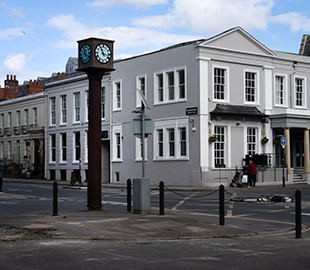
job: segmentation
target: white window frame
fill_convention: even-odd
[[[73,93],[73,123],[80,123],[81,117],[81,97],[80,92],[75,92],[77,93]],[[78,99],[76,98],[79,97]]]
[[[280,107],[287,107],[287,93],[288,95],[287,86],[287,76],[283,74],[275,74],[274,85],[274,102],[275,106]],[[283,83],[282,85],[283,89],[278,89],[279,85],[277,82],[277,78],[281,78],[280,77],[283,79]],[[282,95],[283,103],[277,101],[281,98],[278,97],[278,92],[279,94],[282,90]]]
[[[122,142],[122,125],[115,125],[112,127],[113,141],[113,151],[112,158],[113,156],[112,162],[122,162],[123,160]],[[118,152],[118,146],[119,148],[119,152],[120,156],[117,156]]]
[[[306,77],[302,76],[294,76],[294,108],[299,109],[306,109],[307,107],[307,84]],[[302,104],[301,106],[296,104],[297,100],[297,94],[296,87],[297,89],[296,81],[297,79],[301,79],[303,81],[302,94]]]
[[[88,146],[89,148],[88,143],[89,143],[88,140],[88,132],[89,131],[85,130],[85,141],[84,139],[85,146],[84,161],[84,163],[88,163]]]
[[[117,80],[113,82],[113,111],[121,111],[122,109],[122,80]],[[118,87],[119,84],[119,89]]]
[[[60,163],[67,163],[68,155],[68,138],[67,133],[60,133]],[[64,150],[65,149],[66,153],[66,157],[65,161],[63,158]],[[63,143],[63,138],[64,134],[66,138],[65,145]]]
[[[247,104],[254,104],[259,105],[260,84],[259,83],[260,79],[260,75],[258,70],[251,70],[248,69],[244,70],[244,77],[243,81],[244,85],[244,93],[243,91],[244,99],[244,103]],[[254,73],[255,75],[255,86],[254,101],[248,101],[246,97],[247,96],[246,89],[247,88],[246,81],[247,81],[246,76],[247,73]]]
[[[230,80],[229,76],[230,72],[229,71],[229,67],[217,65],[214,65],[212,69],[212,82],[213,90],[212,88],[213,94],[213,100],[217,102],[229,102],[230,90],[230,83],[229,85]],[[224,70],[224,79],[225,81],[223,86],[224,88],[224,98],[222,99],[216,97],[215,94],[215,87],[216,83],[215,76],[215,70],[218,69]]]
[[[15,113],[17,113],[16,118],[16,124],[19,129],[21,125],[21,112],[19,110]]]
[[[55,126],[56,124],[56,97],[50,97],[50,126]]]
[[[257,127],[247,127],[246,130],[246,154],[251,156],[258,153],[258,133],[259,131]],[[253,135],[253,130],[256,133],[254,134]],[[251,131],[250,133],[248,132]],[[254,142],[253,140],[254,137]]]
[[[136,85],[137,89],[141,90],[147,100],[147,76],[148,75],[144,74],[136,77]],[[135,91],[136,95],[136,108],[141,108],[141,101],[142,101],[139,93],[137,92],[139,91]],[[144,79],[144,86],[141,82],[142,79]]]
[[[28,140],[25,140],[24,143],[24,148],[25,152],[24,150],[24,157],[25,155],[27,160],[28,159],[30,151],[29,153],[29,144]]]
[[[82,149],[81,144],[82,143],[81,136],[81,131],[74,131],[73,134],[73,162],[74,164],[78,164],[80,160],[81,156]],[[76,137],[78,133],[79,135],[79,146],[76,143]],[[78,146],[79,148],[79,156],[80,158],[78,159],[76,159],[77,152]]]
[[[85,93],[85,122],[88,122],[89,120],[89,90],[86,90]]]
[[[227,133],[228,131],[227,126],[217,125],[215,125],[214,128],[214,133],[217,138],[218,138],[213,144],[213,167],[220,167],[216,165],[218,164],[220,165],[225,164],[227,167],[228,165],[228,153],[227,144],[228,146],[227,137],[228,139]],[[218,157],[216,153],[220,153],[218,152],[222,151],[224,156],[222,157]],[[217,128],[223,129],[224,130],[223,134],[218,132]],[[220,159],[224,162],[218,163],[215,161]],[[217,149],[217,147],[219,144],[223,144],[223,148],[222,146]]]
[[[4,132],[4,115],[2,112],[0,120],[1,122],[1,127],[0,127],[3,134]]]
[[[8,112],[8,126],[10,129],[11,132],[12,124],[12,113],[10,112]]]
[[[186,66],[180,66],[182,67],[178,67],[162,70],[164,71],[159,71],[154,73],[154,105],[157,105],[171,103],[182,102],[187,100],[187,73]],[[185,71],[184,72],[184,83],[181,84],[179,75],[181,70]],[[173,85],[172,83],[169,87],[169,74],[173,74]],[[184,88],[184,97],[180,97],[180,92],[181,86],[185,87]],[[162,88],[159,84],[158,76],[162,76]],[[162,99],[164,100],[159,100],[160,95],[159,94],[159,89],[162,93]],[[173,88],[173,92],[170,88],[168,87]]]
[[[37,124],[37,108],[35,108],[37,107],[33,108],[33,124],[36,128]]]
[[[67,95],[62,95],[60,96],[61,108],[60,123],[63,125],[67,123]]]
[[[49,135],[50,141],[50,156],[49,163],[54,164],[56,163],[56,134],[51,134]]]
[[[0,144],[0,158],[3,159],[4,157],[4,144],[3,140]]]
[[[153,148],[153,154],[154,152],[153,161],[174,160],[189,160],[189,127],[187,118],[181,118],[177,119],[161,121],[154,121],[155,127],[154,133]],[[181,138],[180,129],[185,127],[186,131],[185,143],[186,151],[186,155],[182,155],[181,150]],[[171,143],[169,136],[169,130],[174,130],[174,154],[170,156],[171,152],[169,150],[169,142],[171,147]],[[162,143],[163,147],[163,152],[161,157],[159,154],[159,143]],[[159,133],[162,129],[162,141],[159,142]]]
[[[8,141],[8,159],[11,159],[12,157],[12,141]]]
[[[104,85],[101,89],[101,119],[104,120],[105,120],[106,114],[106,88]]]
[[[26,127],[26,129],[29,123],[29,113],[28,109],[25,109],[24,112],[24,123]]]
[[[141,139],[136,137],[135,140],[135,161],[142,161],[142,141]],[[145,150],[145,161],[147,161],[147,139],[146,137],[144,142]]]

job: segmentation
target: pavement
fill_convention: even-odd
[[[252,236],[262,234],[294,234],[294,224],[287,222],[281,222],[261,220],[253,220],[245,218],[238,218],[238,220],[231,217],[225,217],[225,225],[219,225],[219,218],[216,214],[207,216],[196,213],[188,213],[165,210],[165,215],[159,215],[158,211],[147,214],[136,214],[124,212],[91,211],[83,210],[59,211],[57,216],[53,216],[52,211],[43,211],[27,213],[13,214],[6,214],[0,215],[0,225],[11,226],[31,230],[37,230],[42,231],[50,237],[56,239],[71,239],[121,241],[168,240],[185,239],[198,239],[223,237]],[[34,200],[38,198],[27,195],[18,195],[4,192],[0,196],[0,202],[5,201]],[[53,181],[30,179],[13,179],[5,178],[3,182],[19,182],[37,184],[47,184],[52,185]],[[71,187],[68,182],[62,181],[57,181],[59,185],[70,188],[85,188],[85,183],[81,186],[78,185]],[[104,184],[103,188],[126,188],[126,185],[117,184]],[[258,189],[265,190],[279,189],[279,186],[275,187],[257,187]],[[197,190],[197,187],[178,187],[178,189],[189,190],[193,189]],[[298,189],[298,186],[294,186],[293,189]],[[303,226],[304,231],[309,229]],[[302,188],[310,188],[307,185]]]

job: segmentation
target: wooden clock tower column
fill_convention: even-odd
[[[84,72],[88,75],[89,83],[89,105],[88,107],[89,111],[88,134],[88,169],[87,206],[90,210],[98,210],[102,209],[101,192],[101,80],[104,75],[114,70],[113,65],[113,47],[114,41],[92,38],[78,41],[79,50],[78,55],[78,70]]]

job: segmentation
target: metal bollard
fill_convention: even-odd
[[[296,235],[296,239],[300,239],[301,237],[301,226],[302,228],[301,219],[301,192],[300,190],[296,190],[295,195],[295,200],[296,198],[295,205],[295,219]]]
[[[224,187],[223,185],[220,185],[219,190],[219,225],[225,225],[224,216]]]
[[[53,184],[53,216],[57,216],[58,214],[58,185],[56,181]]]
[[[159,197],[160,211],[160,215],[164,215],[165,214],[164,211],[164,183],[162,180],[159,184],[159,192],[160,190]]]
[[[131,212],[131,179],[127,179],[127,212]]]

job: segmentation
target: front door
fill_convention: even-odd
[[[303,141],[299,140],[296,140],[295,143],[295,167],[304,167],[304,146]]]

